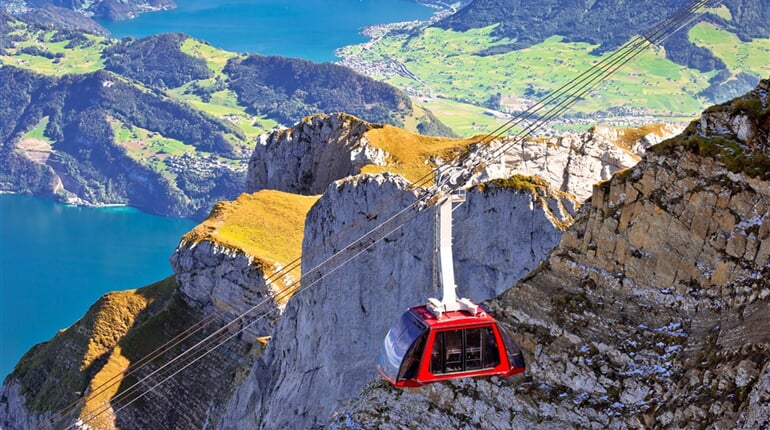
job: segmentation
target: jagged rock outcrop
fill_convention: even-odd
[[[183,240],[170,259],[172,266],[177,278],[182,299],[189,305],[200,310],[206,315],[216,313],[223,322],[231,321],[258,304],[269,310],[268,314],[272,317],[260,319],[257,323],[249,326],[246,333],[249,342],[253,342],[255,337],[265,336],[270,332],[280,313],[271,311],[280,309],[281,304],[275,301],[272,286],[266,285],[266,275],[261,264],[254,261],[254,257],[239,250],[232,250],[211,241],[189,242]]]
[[[383,147],[391,141],[413,140],[412,147],[434,143],[417,142],[425,137],[381,134],[374,136],[389,127],[366,122],[345,114],[311,116],[292,128],[276,130],[260,137],[250,160],[246,191],[252,192],[262,189],[273,189],[302,194],[321,194],[332,181],[360,173],[367,165],[399,169],[403,164],[403,148],[387,150]],[[589,198],[594,182],[608,179],[615,171],[636,165],[645,149],[682,130],[677,125],[659,125],[630,129],[618,129],[599,125],[586,132],[545,139],[525,139],[513,144],[518,139],[510,137],[495,140],[488,145],[475,145],[470,148],[470,152],[490,153],[504,146],[511,146],[503,154],[499,163],[489,163],[475,181],[509,177],[513,174],[541,176],[550,182],[554,188],[574,194],[580,201]],[[424,164],[445,163],[449,161],[444,154],[431,154],[424,160]],[[456,147],[460,148],[479,140],[467,139],[455,139]]]
[[[504,153],[501,162],[504,167],[503,171],[544,177],[554,188],[574,194],[581,201],[590,197],[593,184],[600,180],[607,180],[617,171],[633,166],[637,164],[647,148],[681,131],[681,127],[673,125],[659,125],[630,129],[620,129],[604,126],[597,126],[584,133],[567,133],[562,136],[542,139],[526,139]],[[506,144],[508,139],[493,143],[493,147]]]
[[[233,429],[246,427],[273,428],[304,428],[327,421],[335,410],[354,399],[365,384],[375,378],[374,361],[380,344],[392,321],[408,307],[425,301],[428,296],[435,295],[432,280],[434,211],[406,212],[408,221],[369,248],[357,242],[347,255],[343,250],[347,244],[415,202],[417,197],[408,182],[396,176],[386,174],[382,176],[361,176],[334,182],[308,215],[303,246],[303,290],[290,301],[266,351],[231,401],[220,428]],[[460,294],[478,299],[489,298],[500,292],[504,278],[520,277],[535,266],[559,239],[562,227],[570,224],[576,203],[564,194],[550,191],[542,181],[519,177],[519,181],[498,181],[471,189],[464,204],[459,207],[456,248]],[[340,250],[345,257],[325,261]],[[520,228],[501,229],[497,226],[519,224]]]
[[[512,331],[526,352],[528,374],[513,380],[466,380],[409,391],[396,390],[379,381],[369,385],[358,400],[335,419],[333,428],[471,427],[475,428],[767,428],[770,422],[770,335],[765,321],[770,308],[770,159],[767,155],[770,124],[769,81],[763,81],[753,93],[708,111],[679,136],[650,149],[641,164],[595,187],[592,198],[545,262],[531,275],[488,303],[492,313]]]
[[[377,126],[345,114],[315,115],[288,129],[278,129],[259,137],[254,151],[250,160],[246,186],[247,193],[265,189],[273,189],[302,194],[322,194],[328,185],[336,180],[360,173],[363,166],[370,164],[385,165],[385,152],[369,145],[365,132]]]
[[[24,394],[22,385],[16,378],[7,378],[0,389],[0,428],[7,429],[25,429],[38,428],[42,427],[44,423],[49,422],[54,414],[50,412],[40,414],[36,413],[31,413],[27,404],[27,399]]]

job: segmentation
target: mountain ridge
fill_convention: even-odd
[[[181,34],[166,34],[135,40],[130,38],[117,41],[70,31],[50,31],[18,20],[3,12],[0,21],[11,37],[3,38],[1,71],[5,85],[0,100],[2,162],[6,167],[0,179],[0,190],[26,193],[76,204],[127,204],[154,214],[202,219],[217,200],[234,199],[242,188],[246,161],[255,137],[278,121],[290,124],[311,113],[328,110],[344,110],[376,120],[403,125],[407,123],[423,132],[452,133],[429,112],[414,107],[408,97],[398,90],[335,65],[318,65],[304,60],[238,55],[221,51]],[[292,71],[291,76],[280,79],[277,69]],[[121,92],[121,97],[104,96]]]

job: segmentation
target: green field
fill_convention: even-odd
[[[343,48],[341,52],[344,58],[354,57],[374,65],[391,64],[402,68],[373,68],[366,73],[410,92],[417,103],[430,109],[459,134],[467,136],[498,123],[490,118],[486,109],[473,109],[468,106],[494,106],[490,99],[497,95],[500,110],[513,112],[523,110],[552,91],[560,87],[611,54],[597,56],[590,54],[597,46],[586,43],[564,43],[559,35],[552,37],[539,44],[520,50],[485,56],[477,54],[492,47],[511,43],[509,39],[496,39],[491,36],[495,26],[461,32],[426,27],[417,32],[400,31],[376,37],[368,42]],[[709,81],[717,72],[702,73],[667,60],[662,47],[648,49],[590,92],[563,115],[590,117],[602,112],[616,112],[618,108],[631,108],[635,115],[649,115],[664,120],[687,120],[697,116],[710,103],[697,94],[710,86]],[[748,43],[741,43],[736,36],[709,24],[698,24],[689,34],[692,41],[709,49],[726,63],[731,73],[746,72],[761,76],[770,75],[770,39],[758,39]],[[729,13],[726,8],[717,8],[712,11],[722,17]]]
[[[177,176],[171,173],[164,161],[170,157],[196,153],[196,148],[175,139],[165,137],[157,133],[135,126],[129,126],[116,119],[109,119],[114,135],[114,140],[116,144],[124,148],[130,157],[173,180]]]
[[[730,70],[737,70],[763,77],[770,77],[770,39],[755,39],[750,42],[743,42],[734,34],[728,32],[710,23],[699,23],[692,28],[688,34],[690,41],[697,45],[711,50],[718,58],[722,59]]]
[[[54,142],[43,134],[49,122],[49,117],[47,116],[42,118],[38,124],[24,135],[24,138],[29,139],[34,139],[43,141],[53,145]]]
[[[0,56],[0,62],[33,70],[39,73],[59,76],[72,73],[76,74],[87,73],[102,69],[104,65],[101,55],[103,48],[113,43],[108,39],[90,35],[85,36],[88,41],[67,48],[68,40],[55,41],[56,31],[31,31],[25,27],[20,27],[8,35],[23,39],[15,43],[15,47],[8,50],[7,55]],[[21,52],[25,49],[34,48],[44,55],[37,55]],[[52,55],[56,58],[47,58],[47,55]]]
[[[493,26],[482,29],[457,32],[428,27],[418,39],[402,35],[380,39],[365,49],[360,45],[344,48],[344,55],[359,55],[372,62],[397,60],[420,80],[400,76],[377,76],[402,88],[411,87],[427,95],[431,94],[453,100],[482,105],[496,92],[509,98],[534,99],[558,88],[604,58],[591,55],[596,46],[585,43],[563,43],[560,37],[554,36],[539,44],[526,49],[488,56],[474,55],[479,51],[511,41],[503,39],[498,41],[490,37]],[[667,60],[661,50],[649,50],[640,55],[633,63],[606,81],[588,97],[573,108],[578,112],[589,113],[613,107],[626,105],[645,106],[651,112],[667,115],[674,113],[687,113],[696,115],[703,105],[692,93],[708,87],[708,77]],[[663,99],[672,96],[679,98],[675,105]]]

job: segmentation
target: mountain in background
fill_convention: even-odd
[[[242,187],[248,157],[258,135],[274,127],[292,125],[304,117],[321,112],[345,111],[369,120],[403,126],[428,134],[452,134],[429,111],[415,107],[404,92],[338,65],[313,63],[306,60],[236,54],[220,50],[181,34],[163,34],[140,39],[113,40],[75,30],[51,30],[51,23],[25,22],[0,11],[0,28],[5,36],[0,43],[0,86],[0,164],[4,166],[0,178],[0,189],[7,192],[21,192],[79,204],[127,204],[155,214],[203,219],[216,201],[235,198]]]
[[[534,1],[508,0],[475,0],[456,13],[433,25],[439,28],[461,31],[498,24],[491,36],[501,39],[509,39],[513,41],[483,51],[488,54],[523,49],[541,43],[550,36],[563,36],[565,42],[584,42],[598,46],[594,52],[601,53],[616,49],[649,25],[665,17],[671,16],[692,2],[688,0],[678,0],[663,2],[652,0],[641,0],[632,2],[583,0],[556,1],[552,0]],[[767,38],[770,34],[770,3],[750,0],[727,0],[721,3],[728,13],[721,13],[716,9],[707,13],[700,21],[714,24],[738,36],[741,41],[747,42],[757,38]],[[726,69],[726,65],[708,49],[694,44],[688,40],[686,30],[677,33],[663,43],[668,58],[675,62],[703,72]]]
[[[366,30],[371,41],[341,49],[342,63],[377,79],[394,84],[408,92],[418,104],[429,108],[458,134],[469,135],[485,129],[494,129],[512,114],[522,111],[606,57],[633,37],[652,28],[690,2],[683,0],[662,3],[650,0],[634,2],[574,0],[562,1],[475,0],[455,13],[430,23],[383,26]],[[706,106],[736,97],[754,87],[760,79],[770,73],[770,3],[757,1],[727,0],[716,7],[705,8],[702,14],[663,42],[646,50],[589,93],[569,111],[563,113],[549,132],[583,127],[599,120],[618,125],[670,121],[685,124]]]
[[[80,15],[99,19],[114,20],[131,19],[142,13],[176,8],[174,0],[6,0],[4,9],[14,12],[26,12],[37,13],[39,9],[45,9],[51,6],[76,12]]]

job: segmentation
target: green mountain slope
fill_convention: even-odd
[[[118,41],[94,35],[23,22],[0,11],[0,24],[4,37],[0,39],[0,72],[3,88],[0,98],[0,164],[4,166],[0,179],[1,191],[30,193],[74,203],[97,204],[127,204],[161,215],[204,217],[215,201],[234,199],[242,190],[246,161],[258,135],[280,124],[288,126],[314,113],[344,111],[374,122],[384,122],[423,132],[448,135],[452,132],[426,110],[414,106],[402,91],[336,65],[276,57],[244,56],[220,50],[181,34],[164,34],[137,40],[129,38]]]
[[[523,110],[599,61],[631,36],[652,26],[682,2],[667,2],[666,6],[652,7],[650,1],[634,2],[552,1],[476,0],[462,10],[437,23],[383,27],[369,31],[372,41],[342,49],[345,63],[371,76],[405,89],[457,132],[466,135],[495,128],[505,116],[493,111],[514,112]],[[585,97],[555,128],[572,127],[575,122],[602,117],[619,118],[615,124],[666,120],[685,121],[697,115],[705,105],[720,102],[744,92],[770,73],[770,27],[767,23],[768,2],[727,1],[718,8],[714,8],[661,46],[649,50]]]
[[[564,36],[565,41],[584,42],[598,46],[597,51],[604,52],[617,48],[644,28],[666,16],[673,16],[677,11],[691,3],[689,0],[677,0],[662,2],[655,0],[640,0],[635,2],[582,0],[555,1],[549,0],[532,1],[510,0],[476,0],[457,13],[435,24],[437,28],[462,31],[499,24],[493,33],[493,37],[511,39],[511,43],[495,47],[494,52],[501,52],[505,49],[521,49],[540,43],[554,35]],[[770,36],[770,3],[750,0],[726,0],[721,7],[707,14],[702,20],[716,24],[745,41]],[[703,71],[723,68],[724,64],[708,51],[690,43],[683,33],[664,42],[668,58],[680,64]]]
[[[96,18],[111,20],[121,20],[133,18],[141,13],[176,8],[174,0],[5,0],[3,7],[14,11],[37,10],[51,6],[68,9],[84,16],[92,16]]]
[[[11,66],[1,66],[0,71],[0,89],[4,99],[0,109],[0,162],[3,166],[0,183],[4,190],[56,197],[74,203],[101,204],[127,204],[149,212],[169,215],[203,217],[215,200],[236,196],[241,191],[245,167],[242,160],[248,155],[243,134],[233,126],[176,101],[157,91],[140,87],[110,72],[100,71],[87,74],[49,77]],[[207,163],[198,162],[205,156]]]

